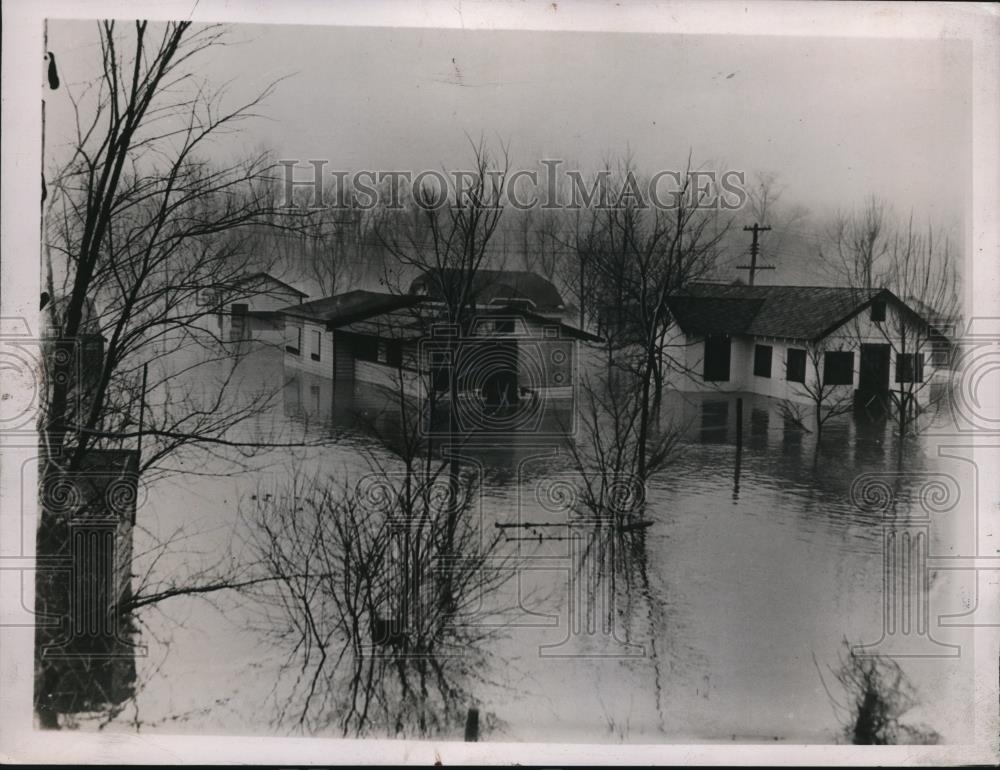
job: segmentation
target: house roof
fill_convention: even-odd
[[[429,314],[423,313],[412,306],[394,309],[348,322],[336,325],[337,331],[394,339],[416,339],[427,335],[434,324],[444,323],[433,311]],[[588,332],[566,324],[517,307],[499,307],[476,312],[476,319],[487,318],[509,318],[515,316],[535,321],[546,326],[557,326],[562,337],[599,342],[600,338]]]
[[[564,309],[562,297],[552,282],[534,272],[509,270],[477,270],[473,279],[472,290],[476,304],[486,305],[513,299],[529,299],[535,311],[542,312],[560,311]],[[413,281],[409,290],[410,294],[425,295],[433,299],[443,299],[442,282],[446,285],[457,285],[463,279],[464,271],[454,268],[446,268],[438,270],[427,271]]]
[[[253,282],[256,283],[263,283],[270,282],[290,291],[301,297],[309,296],[306,293],[264,272],[257,272],[239,279],[238,284],[244,284]]]
[[[923,323],[928,322],[886,289],[855,289],[844,287],[786,286],[753,286],[692,283],[683,292],[670,298],[669,305],[680,328],[687,333],[704,334],[719,333],[816,341],[826,336],[866,308],[878,297],[883,297]]]
[[[299,318],[326,323],[328,328],[332,328],[423,302],[426,298],[363,290],[355,290],[344,293],[284,308],[280,311],[284,316]]]

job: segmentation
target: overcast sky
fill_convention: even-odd
[[[469,157],[466,134],[509,141],[515,165],[536,167],[539,158],[561,158],[582,168],[591,168],[609,154],[631,149],[644,172],[682,168],[690,149],[695,160],[738,170],[776,172],[786,188],[782,202],[807,206],[816,217],[856,206],[869,194],[883,196],[898,212],[959,229],[968,203],[971,156],[971,49],[961,41],[481,31],[283,26],[235,26],[231,39],[241,44],[218,50],[198,71],[215,84],[232,80],[232,99],[251,95],[277,77],[289,75],[262,109],[270,119],[248,123],[239,142],[247,148],[270,148],[279,158],[328,159],[332,168],[419,169],[461,166]],[[97,72],[96,30],[91,22],[51,22],[48,47],[59,56],[66,80],[74,84]],[[50,95],[50,141],[56,142],[69,114]]]

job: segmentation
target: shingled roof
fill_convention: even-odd
[[[284,316],[300,318],[326,323],[329,329],[337,326],[424,302],[424,298],[363,290],[354,290],[348,292],[284,308],[280,311]]]
[[[564,309],[562,297],[552,282],[533,272],[512,270],[477,270],[471,288],[476,304],[485,305],[513,299],[526,299],[531,302],[535,311],[542,312],[560,311]],[[410,294],[425,295],[432,299],[441,299],[443,295],[441,284],[457,286],[464,276],[463,271],[451,268],[426,272],[414,280],[410,287]]]
[[[855,289],[842,287],[788,286],[753,286],[692,283],[683,292],[670,298],[669,305],[676,321],[683,331],[690,334],[724,334],[809,340],[815,341],[824,337],[862,311],[877,297],[884,297],[914,316],[920,317],[886,289]]]

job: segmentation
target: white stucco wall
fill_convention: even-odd
[[[691,375],[687,377],[674,373],[669,381],[678,390],[684,392],[752,392],[771,397],[805,403],[812,400],[801,383],[787,381],[785,367],[788,348],[810,349],[807,341],[772,338],[734,337],[731,345],[730,378],[728,382],[705,382],[702,377],[704,354],[704,338],[698,335],[686,335],[674,326],[664,338],[670,352],[685,364]],[[905,326],[897,308],[890,304],[886,310],[886,321],[879,324],[872,322],[867,309],[819,342],[820,351],[849,351],[854,353],[852,384],[835,387],[851,392],[858,387],[860,372],[860,345],[865,344],[890,344],[889,388],[897,391],[900,386],[896,381],[897,359],[905,344],[907,353],[923,353],[923,382],[912,385],[912,392],[920,403],[926,403],[930,397],[930,383],[946,376],[946,372],[934,370],[930,344],[922,334],[913,335],[912,330],[902,337],[898,331]],[[754,349],[757,343],[772,346],[771,377],[754,376]],[[816,377],[813,363],[807,352],[806,369],[806,384],[815,385]]]

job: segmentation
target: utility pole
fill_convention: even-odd
[[[774,270],[774,266],[757,265],[757,258],[759,251],[759,247],[758,236],[760,232],[771,231],[771,226],[761,226],[756,222],[751,226],[744,226],[743,231],[752,232],[751,255],[750,265],[737,266],[737,269],[745,269],[749,271],[749,278],[748,282],[749,286],[754,286],[755,273],[760,270]]]

